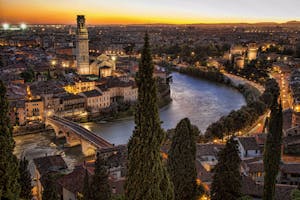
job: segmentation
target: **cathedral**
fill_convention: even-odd
[[[93,61],[90,65],[89,60],[89,48],[88,31],[85,24],[85,16],[83,15],[78,15],[77,18],[76,44],[76,54],[77,70],[78,74],[83,75],[92,75],[90,74],[96,75],[99,77],[104,77],[111,76],[112,74],[116,69],[115,59],[112,59],[114,58],[103,54],[97,57],[95,61]]]

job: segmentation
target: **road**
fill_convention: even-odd
[[[271,75],[277,82],[280,88],[280,97],[282,101],[282,106],[283,110],[285,110],[291,108],[292,108],[291,102],[292,102],[291,96],[289,93],[289,82],[290,72],[273,72]]]
[[[229,78],[229,79],[233,81],[233,83],[237,85],[240,84],[248,84],[254,87],[260,91],[260,93],[263,93],[265,89],[264,88],[262,85],[258,84],[248,80],[245,78],[234,75],[229,73],[223,72],[223,74]]]

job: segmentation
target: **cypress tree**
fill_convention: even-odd
[[[19,176],[18,162],[17,158],[13,154],[13,152],[15,145],[12,134],[12,129],[10,125],[10,122],[8,114],[9,110],[8,102],[6,96],[6,89],[2,81],[0,81],[0,199],[6,199],[13,200],[19,198],[20,190],[20,186],[18,182]]]
[[[281,156],[282,129],[282,125],[283,121],[282,116],[282,108],[280,103],[278,106],[277,98],[274,98],[274,102],[272,106],[271,107],[271,113],[269,121],[269,129],[265,146],[264,153],[264,168],[265,172],[264,179],[264,190],[263,199],[266,200],[273,200],[275,197],[275,195],[276,177],[278,173]]]
[[[90,196],[90,190],[89,175],[87,169],[85,171],[84,183],[83,190],[83,199],[85,200],[89,200]]]
[[[169,151],[168,162],[168,169],[172,183],[173,181],[174,189],[175,200],[191,200],[196,199],[197,191],[197,187],[196,180],[197,176],[196,165],[195,158],[196,160],[196,144],[195,139],[196,133],[191,124],[189,119],[185,118],[180,121],[177,125],[175,131],[172,141],[171,147]]]
[[[97,154],[97,158],[95,164],[95,173],[92,178],[92,181],[90,186],[90,190],[89,194],[90,196],[89,200],[110,200],[111,198],[111,190],[108,181],[108,173],[105,161],[99,154]]]
[[[166,200],[173,199],[173,189],[166,169],[162,161],[160,149],[163,141],[165,137],[165,133],[161,127],[161,124],[158,111],[157,98],[157,92],[156,83],[153,74],[154,66],[152,62],[148,35],[147,32],[144,39],[145,41],[139,66],[139,70],[136,76],[136,81],[138,88],[138,100],[135,115],[135,128],[128,144],[128,168],[125,189],[125,196],[127,200]]]
[[[54,181],[54,177],[53,177],[49,174],[45,174],[47,175],[43,175],[45,176],[41,178],[45,179],[44,180],[43,188],[42,199],[45,200],[57,200],[59,199],[57,193],[56,186]]]
[[[28,159],[27,161],[25,157],[24,158],[20,160],[19,168],[19,172],[20,176],[19,181],[21,188],[20,198],[24,199],[25,200],[31,200],[32,198],[32,188],[31,179],[31,175],[28,169]]]
[[[238,152],[237,142],[231,137],[227,142],[224,149],[221,150],[218,154],[218,162],[213,171],[214,171],[213,180],[211,188],[211,199],[214,200],[237,200],[241,195],[240,191],[241,187],[241,179],[239,170],[241,161]]]

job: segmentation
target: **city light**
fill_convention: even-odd
[[[56,65],[56,61],[54,60],[52,60],[51,63],[51,65],[54,65],[52,66]]]
[[[2,23],[2,26],[4,30],[8,30],[9,28],[9,24],[8,23],[4,23],[3,25]]]
[[[203,196],[198,199],[200,200],[209,200],[209,197],[207,195],[203,195]]]
[[[28,27],[27,26],[25,23],[21,23],[23,24],[20,24],[20,28],[23,30],[24,30]]]
[[[111,59],[114,61],[116,61],[116,56],[112,56]]]

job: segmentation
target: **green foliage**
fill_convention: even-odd
[[[83,190],[83,200],[89,200],[90,198],[90,186],[89,175],[87,169],[85,171],[84,183]]]
[[[113,195],[112,198],[112,200],[125,200],[125,196],[123,195]]]
[[[180,121],[177,125],[175,131],[172,141],[171,147],[169,151],[168,162],[168,169],[171,179],[173,183],[174,187],[175,200],[191,200],[196,199],[197,193],[197,187],[196,180],[197,176],[196,165],[196,141],[195,143],[196,134],[200,131],[196,131],[194,127],[191,124],[189,119],[185,118]]]
[[[135,43],[132,43],[127,46],[123,48],[126,54],[132,54],[134,50],[135,46]]]
[[[300,190],[298,189],[294,189],[291,193],[291,200],[300,200]]]
[[[205,79],[207,80],[216,82],[224,84],[230,85],[231,83],[230,79],[226,78],[219,70],[212,68],[208,68],[210,69],[205,70],[195,67],[188,67],[184,68],[180,68],[179,71],[181,73],[187,74],[195,77]]]
[[[25,71],[20,74],[20,75],[24,80],[26,82],[32,82],[34,79],[34,71],[31,69],[29,69]]]
[[[176,44],[169,46],[158,46],[160,47],[154,49],[154,53],[162,55],[162,54],[166,54],[170,55],[171,58],[175,58],[179,56],[181,61],[190,63],[194,63],[197,61],[204,62],[207,58],[208,57],[221,56],[223,55],[225,51],[229,50],[230,46],[229,44],[225,44],[221,46],[212,44],[204,45],[199,45],[195,47],[192,43],[188,43],[183,45]],[[191,53],[194,52],[194,54]]]
[[[50,69],[48,69],[47,72],[47,80],[51,80],[52,79]]]
[[[231,63],[230,62],[225,64],[225,67],[226,71],[245,78],[251,81],[255,81],[261,84],[264,84],[266,80],[270,79],[269,78],[268,71],[269,68],[270,70],[271,64],[265,59],[261,60],[253,60],[248,63],[243,69],[237,68]]]
[[[296,47],[295,56],[298,58],[300,58],[300,42],[298,43],[297,43]]]
[[[253,200],[253,198],[249,196],[244,196],[238,199],[239,200]]]
[[[274,79],[270,79],[266,81],[264,93],[257,99],[257,95],[253,94],[251,95],[252,97],[247,102],[247,106],[242,106],[239,110],[235,111],[231,111],[227,116],[221,117],[218,121],[211,124],[207,129],[205,135],[206,139],[214,139],[216,138],[221,139],[227,135],[231,135],[252,125],[258,118],[261,115],[271,106],[274,98],[278,97],[279,93],[279,88],[277,83]],[[249,93],[249,90],[244,88],[240,87],[240,91]],[[250,94],[247,94],[249,99]]]
[[[32,198],[32,187],[33,189],[31,182],[31,175],[28,168],[28,159],[27,161],[25,157],[24,158],[20,160],[19,165],[19,172],[20,176],[19,179],[19,183],[21,187],[20,199],[21,198],[25,200],[31,200]]]
[[[242,93],[246,100],[247,104],[248,104],[255,101],[259,99],[260,93],[257,89],[252,86],[248,84],[239,84],[237,88],[238,89],[240,93]]]
[[[240,191],[241,187],[241,179],[239,170],[241,161],[239,157],[237,143],[232,136],[227,142],[225,148],[221,150],[218,154],[218,162],[214,169],[213,181],[211,188],[211,200],[222,200],[226,199],[231,200],[237,200],[241,195]]]
[[[108,181],[108,172],[106,164],[104,159],[98,154],[97,157],[95,164],[95,174],[93,175],[91,183],[89,187],[90,192],[89,193],[89,200],[110,200],[111,198],[111,190]]]
[[[264,191],[263,200],[273,200],[275,196],[275,190],[276,178],[278,173],[281,156],[282,131],[282,108],[280,103],[278,106],[276,95],[273,100],[273,103],[271,107],[271,113],[269,123],[269,132],[267,136],[264,153],[264,168],[265,172],[264,181]]]
[[[208,192],[205,187],[203,183],[199,183],[201,184],[197,185],[196,191],[196,195],[197,199],[198,199],[204,195],[208,195]]]
[[[43,176],[45,177],[41,177],[44,179],[43,190],[44,188],[42,195],[42,199],[45,200],[59,200],[58,194],[56,189],[55,180],[53,176],[49,174],[45,175]]]
[[[20,189],[20,184],[18,183],[19,177],[19,171],[18,162],[17,158],[13,154],[13,152],[15,145],[12,134],[12,130],[9,119],[8,115],[9,111],[8,102],[6,96],[6,89],[2,81],[0,81],[0,156],[0,199],[5,199],[12,200],[19,199]]]
[[[166,170],[162,161],[160,150],[162,143],[165,137],[165,133],[161,127],[161,123],[159,118],[156,82],[153,76],[153,72],[154,68],[151,55],[148,34],[145,34],[145,42],[139,66],[139,70],[136,76],[136,81],[138,88],[138,101],[135,114],[135,128],[128,144],[128,168],[125,189],[125,199],[130,200],[169,200],[173,199],[173,189]]]
[[[280,90],[278,84],[275,79],[268,79],[265,84],[265,90],[263,94],[262,94],[260,99],[266,104],[269,109],[276,98],[276,101],[278,97],[280,92],[279,92]]]

